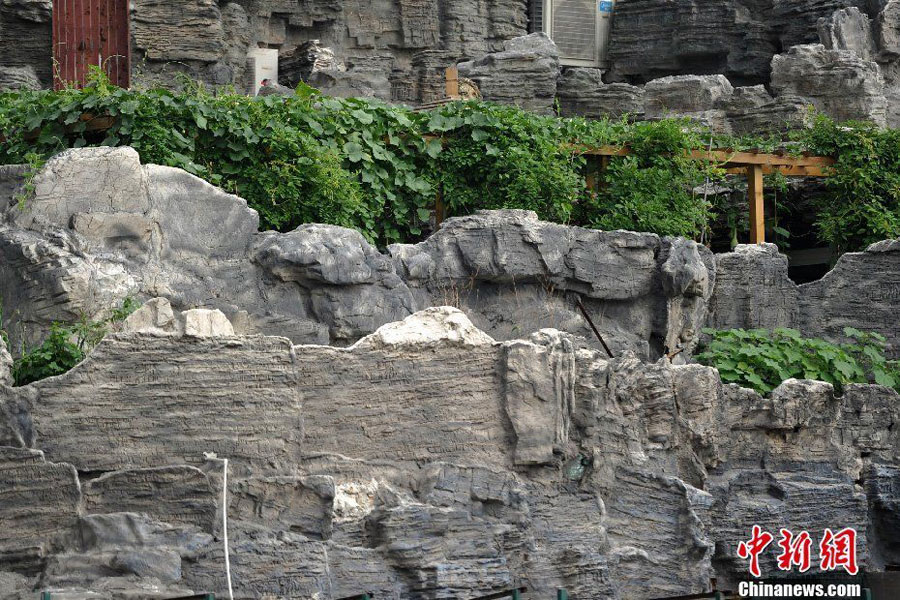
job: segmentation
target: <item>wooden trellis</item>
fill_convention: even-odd
[[[730,174],[745,175],[748,181],[748,199],[750,222],[750,243],[765,244],[765,216],[763,175],[778,173],[786,176],[817,177],[829,177],[829,170],[835,163],[834,158],[808,155],[794,156],[783,153],[772,154],[749,151],[714,150],[708,151],[694,150],[685,155],[695,160],[712,163]],[[627,156],[632,152],[626,147],[605,146],[597,148],[584,148],[580,150],[583,155],[599,159],[599,170],[601,175],[608,165],[611,157]],[[589,175],[588,188],[595,189],[597,182]]]

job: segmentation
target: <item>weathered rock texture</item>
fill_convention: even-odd
[[[664,76],[683,74],[724,74],[740,85],[768,83],[771,58],[783,48],[818,41],[817,23],[820,18],[829,17],[837,10],[855,6],[865,7],[867,0],[765,0],[759,1],[727,0],[691,0],[673,3],[666,0],[618,0],[611,38],[610,55],[612,77],[642,82]]]
[[[549,326],[596,340],[576,307],[575,297],[581,297],[615,351],[630,349],[647,358],[656,358],[665,350],[691,349],[706,318],[706,303],[714,282],[711,253],[691,241],[624,232],[601,232],[546,223],[525,211],[486,212],[449,220],[431,239],[414,246],[396,245],[383,255],[355,231],[324,225],[305,225],[290,233],[257,232],[258,218],[245,202],[177,169],[141,164],[134,150],[101,148],[68,151],[52,159],[34,179],[35,195],[22,206],[10,199],[4,200],[5,223],[0,228],[0,294],[4,302],[4,323],[13,340],[13,348],[34,344],[53,321],[72,322],[84,314],[95,318],[116,307],[128,294],[143,299],[165,297],[178,311],[202,305],[217,308],[230,319],[238,333],[278,334],[300,343],[350,344],[381,326],[429,306],[451,304],[464,308],[481,328],[498,339],[512,339]],[[164,305],[146,318],[165,331]],[[208,314],[181,327],[215,327]],[[20,171],[11,169],[5,186],[12,194]]]
[[[445,98],[444,69],[456,64],[482,89],[484,98],[547,113],[558,104],[564,115],[657,117],[663,99],[669,114],[695,117],[720,131],[740,134],[802,126],[809,105],[839,118],[869,119],[897,127],[900,119],[900,2],[883,0],[621,0],[617,3],[609,50],[609,70],[603,77],[597,68],[560,67],[556,46],[539,32],[540,18],[534,18],[536,0],[441,0],[432,3],[419,0],[306,0],[297,3],[280,0],[205,0],[184,5],[158,0],[137,0],[132,8],[133,81],[140,85],[176,86],[179,72],[213,85],[233,84],[242,91],[254,90],[252,50],[258,47],[279,49],[281,82],[292,87],[302,80],[332,95],[372,97],[415,105]],[[0,89],[50,85],[50,0],[6,0],[0,4]],[[722,89],[722,76],[733,89]],[[650,84],[645,102],[643,84]]]
[[[221,512],[224,459],[228,458],[228,522],[231,568],[236,598],[339,598],[366,591],[394,600],[471,597],[523,585],[542,598],[563,586],[575,598],[636,599],[706,591],[713,577],[725,587],[746,576],[746,564],[736,558],[736,548],[755,525],[807,530],[817,539],[826,527],[857,527],[861,565],[876,571],[896,562],[900,525],[895,516],[900,430],[888,426],[900,418],[900,399],[891,389],[851,385],[840,398],[827,383],[788,380],[768,398],[720,382],[715,369],[642,362],[628,352],[613,361],[572,336],[549,328],[524,339],[496,342],[454,308],[438,306],[387,325],[348,348],[293,345],[284,338],[233,336],[200,338],[148,328],[110,336],[71,373],[24,388],[0,387],[0,424],[18,433],[19,447],[0,448],[0,573],[15,585],[12,597],[26,597],[35,586],[56,591],[92,590],[105,598],[150,597],[201,592],[226,593]]]
[[[459,74],[476,82],[485,99],[507,104],[515,104],[534,111],[546,113],[551,111],[557,91],[557,78],[559,74],[559,56],[557,47],[545,33],[536,33],[508,41],[500,52],[489,54],[475,61],[460,63]]]
[[[52,76],[51,65],[51,18],[52,0],[3,0],[0,4],[0,90],[7,88],[32,87],[38,82],[44,86],[50,85]]]
[[[900,241],[890,240],[872,245],[864,252],[843,254],[831,272],[820,280],[798,286],[789,279],[787,273],[787,257],[778,253],[775,245],[757,246],[738,246],[733,253],[716,255],[716,289],[710,301],[709,325],[718,328],[758,328],[793,327],[812,337],[823,337],[837,341],[843,339],[843,329],[848,326],[863,330],[879,332],[887,338],[889,352],[895,357],[900,356],[900,329],[896,317],[896,307],[900,294],[897,282],[900,275]]]

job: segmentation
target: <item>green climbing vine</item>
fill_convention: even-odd
[[[459,102],[422,112],[369,99],[335,99],[302,85],[295,96],[252,98],[182,80],[180,91],[119,89],[97,72],[82,90],[0,92],[0,164],[28,163],[32,172],[53,154],[70,147],[130,145],[136,149],[144,162],[179,167],[243,197],[259,212],[262,227],[285,231],[307,222],[322,222],[355,228],[378,245],[419,240],[429,228],[439,190],[449,217],[487,208],[518,208],[534,210],[546,220],[606,229],[622,228],[708,240],[711,224],[717,216],[731,235],[744,225],[717,196],[698,192],[699,185],[720,182],[725,175],[711,165],[686,159],[684,151],[719,148],[774,150],[788,141],[797,153],[806,151],[838,157],[828,196],[820,200],[817,225],[820,238],[842,251],[860,249],[872,240],[900,236],[900,134],[860,123],[838,124],[819,116],[811,129],[780,136],[725,138],[681,119],[631,123],[627,120],[562,119],[484,102]],[[629,146],[631,155],[611,159],[602,184],[591,190],[584,184],[589,168],[580,148],[603,145]]]

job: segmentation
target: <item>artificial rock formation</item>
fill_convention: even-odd
[[[516,38],[505,43],[502,51],[486,55],[476,61],[459,63],[459,74],[475,82],[485,98],[502,103],[517,105],[536,112],[549,113],[553,106],[557,90],[557,79],[559,72],[559,56],[557,47],[545,33],[535,33],[524,37]]]
[[[754,524],[807,530],[816,538],[825,527],[852,526],[860,531],[861,565],[875,572],[897,561],[896,486],[900,433],[887,425],[900,417],[897,393],[877,386],[850,386],[840,398],[827,383],[788,381],[767,398],[721,382],[713,368],[641,362],[629,352],[613,360],[558,330],[543,330],[525,339],[496,342],[454,308],[438,306],[385,326],[348,348],[292,345],[287,339],[252,336],[196,337],[142,326],[109,337],[73,372],[23,388],[0,387],[0,425],[16,432],[19,443],[0,449],[0,581],[10,582],[3,597],[26,598],[36,589],[75,594],[88,589],[101,598],[151,597],[202,592],[226,593],[221,512],[224,459],[228,458],[228,522],[231,569],[236,598],[340,598],[367,591],[394,600],[468,597],[525,585],[541,598],[564,586],[573,598],[637,599],[705,591],[712,577],[727,585],[746,576],[746,566],[734,553]],[[135,320],[152,323],[163,308],[158,302]],[[41,512],[33,512],[35,490],[40,489]]]
[[[482,89],[484,98],[549,114],[557,104],[564,115],[657,117],[662,98],[669,114],[695,117],[721,131],[742,134],[803,126],[808,105],[839,118],[867,119],[894,126],[900,123],[900,2],[891,0],[621,0],[616,3],[605,75],[599,68],[560,66],[556,46],[540,33],[539,0],[441,0],[435,3],[418,0],[306,0],[297,3],[280,0],[206,0],[184,7],[158,0],[137,0],[132,15],[134,84],[178,87],[178,72],[212,85],[232,85],[244,92],[255,90],[253,52],[258,48],[278,49],[280,83],[294,88],[301,80],[335,96],[362,96],[417,105],[445,99],[445,69],[456,64]],[[51,85],[50,0],[6,0],[0,4],[0,89]],[[734,93],[722,93],[721,77],[726,77]]]
[[[100,318],[129,295],[141,298],[166,297],[177,310],[203,306],[220,309],[234,324],[235,332],[285,335],[296,343],[350,344],[388,322],[399,320],[424,307],[451,304],[463,307],[480,327],[498,339],[512,339],[549,326],[595,339],[574,301],[580,296],[615,350],[631,349],[646,358],[657,357],[665,350],[691,349],[704,322],[714,279],[711,253],[691,241],[625,232],[602,232],[541,222],[533,213],[522,211],[487,212],[449,220],[429,239],[417,245],[394,245],[383,255],[355,231],[327,225],[305,225],[290,233],[258,232],[258,216],[242,201],[178,169],[140,164],[137,153],[128,147],[69,150],[50,160],[34,180],[35,196],[22,205],[12,199],[23,170],[7,169],[0,241],[0,295],[3,299],[4,323],[16,347],[35,344],[53,321],[72,322],[84,315]]]
[[[810,337],[822,337],[836,341],[844,339],[843,329],[848,326],[867,331],[875,331],[887,337],[889,354],[900,357],[900,330],[895,315],[895,307],[900,294],[897,279],[900,274],[900,241],[889,240],[871,245],[865,252],[843,254],[833,269],[820,280],[798,286],[789,279],[787,257],[778,253],[775,245],[754,246],[740,245],[731,253],[716,255],[716,285],[709,307],[709,325],[716,328],[764,328],[789,327],[798,329]]]
[[[885,126],[887,102],[884,93],[884,81],[877,64],[872,61],[865,61],[849,50],[828,50],[821,44],[793,46],[787,53],[776,56],[772,63],[772,88],[779,95],[792,95],[808,99],[813,106],[838,120],[865,119]]]

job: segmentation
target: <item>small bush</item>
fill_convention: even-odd
[[[837,161],[829,178],[825,180],[828,193],[816,200],[818,235],[839,252],[858,251],[877,241],[900,237],[900,130],[879,128],[871,123],[863,122],[838,123],[824,115],[817,115],[812,128],[800,136],[805,145],[814,153],[837,157]]]
[[[712,339],[695,358],[703,364],[717,368],[723,381],[751,388],[762,394],[769,393],[782,382],[790,378],[820,380],[833,384],[838,391],[847,383],[876,383],[900,390],[900,363],[884,358],[885,338],[878,333],[866,333],[847,327],[844,334],[853,341],[849,343],[833,344],[821,339],[805,338],[794,329],[756,330],[704,330]]]
[[[20,358],[14,361],[12,371],[14,385],[21,386],[66,373],[82,361],[93,348],[103,339],[110,327],[122,322],[141,305],[132,298],[128,297],[123,302],[121,306],[113,310],[110,317],[106,320],[94,321],[84,318],[71,325],[65,325],[54,322],[48,335],[40,345],[24,352]]]

